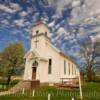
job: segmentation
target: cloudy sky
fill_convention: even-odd
[[[7,44],[12,42],[21,41],[24,45],[26,49],[29,49],[30,47],[30,41],[31,29],[33,25],[39,21],[42,21],[50,27],[52,31],[51,35],[53,44],[61,49],[66,53],[67,53],[78,61],[79,61],[80,57],[79,56],[80,43],[84,41],[88,38],[90,38],[94,41],[96,38],[100,38],[100,0],[0,0],[0,50],[1,52],[6,45]]]

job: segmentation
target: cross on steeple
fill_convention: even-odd
[[[36,31],[36,40],[33,42],[35,42],[35,46],[37,49],[37,45],[39,41],[38,39],[37,39],[39,31]]]

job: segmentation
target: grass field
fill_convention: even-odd
[[[51,100],[71,100],[72,96],[73,98],[74,96],[75,100],[80,100],[79,97],[79,89],[64,89],[53,87],[42,87],[35,89],[35,95],[33,98],[32,94],[33,90],[25,91],[25,92],[23,95],[22,92],[16,94],[3,96],[0,97],[0,100],[47,100],[48,93],[52,94],[51,95]],[[82,87],[83,93],[83,100],[100,100],[100,83],[87,83]]]

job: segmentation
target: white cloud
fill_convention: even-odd
[[[0,10],[1,10],[8,13],[15,13],[17,11],[21,10],[21,8],[18,4],[12,3],[11,2],[9,6],[2,4],[0,4]]]
[[[11,3],[10,1],[10,8],[18,10],[21,10],[21,6],[20,8],[19,4],[15,3]]]
[[[42,20],[45,24],[48,20],[49,22],[49,17],[47,16],[41,16],[40,20],[41,18],[41,22]]]
[[[28,26],[30,25],[30,22],[28,20],[23,23]]]
[[[48,24],[49,27],[53,27],[55,25],[55,21],[53,21]]]
[[[56,33],[57,33],[58,37],[61,36],[61,35],[66,33],[65,29],[62,27],[60,27]]]
[[[92,22],[96,21],[96,18],[95,19],[95,21],[93,17],[94,17],[98,17],[99,18],[98,16],[100,15],[100,0],[90,0],[92,1],[88,0],[85,0],[83,5],[75,4],[75,6],[72,11],[71,15],[72,15],[70,22],[71,23],[75,24],[84,22],[84,19],[86,21],[90,20],[88,21],[92,20],[90,21]],[[76,0],[73,0],[72,5],[75,1]],[[81,1],[82,0],[78,0],[76,1]]]
[[[37,19],[38,15],[39,17],[39,12],[35,12],[37,13],[33,14],[32,19]]]
[[[91,0],[91,3],[90,0],[85,0],[86,4],[91,8],[90,10],[90,14],[92,12],[96,12],[98,8],[99,10],[100,8],[100,0]]]
[[[50,6],[54,7],[56,11],[56,13],[57,15],[62,16],[62,12],[64,9],[64,7],[70,3],[71,3],[72,0],[48,0]]]
[[[90,30],[89,29],[84,32],[85,33],[91,34],[92,33],[100,33],[100,26],[97,26],[95,27]]]
[[[81,4],[80,0],[74,0],[72,3],[72,7],[75,7],[80,5]]]
[[[78,32],[77,37],[83,37],[85,34],[85,29],[82,27],[79,28],[79,34]]]
[[[28,15],[28,12],[24,11],[23,11],[18,14],[22,17],[24,17]]]
[[[0,22],[3,24],[7,24],[5,25],[9,24],[9,21],[5,19]]]
[[[14,22],[16,25],[22,27],[20,26],[24,26],[25,19],[17,19],[19,20],[15,20]]]
[[[11,13],[15,12],[15,11],[8,7],[1,4],[0,5],[0,10],[2,10],[6,12]]]
[[[100,34],[95,35],[97,36],[90,36],[90,37],[93,43],[94,42],[97,40],[100,40]]]
[[[97,39],[100,39],[100,34],[98,34],[94,37]]]
[[[52,16],[52,20],[53,19],[55,20],[59,18],[59,15],[56,14]]]

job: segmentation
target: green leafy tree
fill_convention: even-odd
[[[3,51],[1,52],[0,57],[0,67],[2,71],[3,75],[7,77],[7,83],[9,84],[11,80],[11,76],[21,74],[24,68],[24,59],[23,59],[25,52],[24,48],[22,44],[23,43],[17,42],[15,43],[11,43],[5,47]]]

